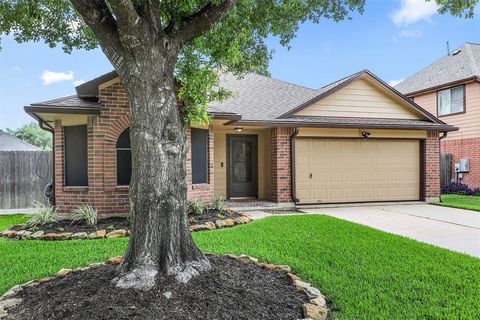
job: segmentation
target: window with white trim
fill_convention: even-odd
[[[465,102],[465,88],[462,84],[462,86],[455,87],[443,90],[437,91],[437,112],[438,116],[442,116],[446,115],[459,113],[464,112]]]

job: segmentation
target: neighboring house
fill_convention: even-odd
[[[469,160],[469,171],[459,175],[458,180],[472,187],[480,187],[480,44],[467,43],[458,49],[436,61],[432,64],[400,83],[395,88],[410,98],[417,104],[444,121],[459,128],[457,132],[450,133],[441,142],[441,152],[453,154],[453,162],[459,164],[461,159]]]
[[[189,128],[187,134],[191,147],[187,156],[187,181],[189,198],[211,201],[214,196],[236,199],[256,198],[291,204],[348,203],[353,202],[435,200],[439,198],[439,136],[456,128],[441,121],[395,90],[371,73],[365,70],[315,90],[251,73],[242,78],[226,75],[221,76],[221,85],[234,93],[224,102],[213,103],[207,108],[213,119],[209,126]],[[128,186],[130,179],[129,105],[125,91],[116,73],[112,72],[76,87],[76,95],[26,106],[25,111],[54,130],[55,174],[55,188],[56,204],[60,211],[68,212],[83,202],[90,202],[100,213],[109,214],[128,212]]]
[[[36,146],[32,145],[6,133],[1,130],[0,131],[0,151],[42,151],[42,149]]]

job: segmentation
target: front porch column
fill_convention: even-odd
[[[273,128],[271,132],[271,157],[272,201],[279,203],[286,203],[293,202],[292,197],[292,183],[291,160],[291,144],[290,137],[293,133],[295,129],[291,128],[280,127],[278,128]]]

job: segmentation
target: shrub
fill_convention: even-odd
[[[212,202],[212,209],[219,211],[223,211],[225,207],[225,200],[224,198],[220,196],[221,197],[215,197]]]
[[[35,228],[39,225],[43,225],[51,222],[55,222],[58,220],[58,216],[57,209],[53,207],[48,207],[45,205],[39,202],[35,202],[34,204],[36,209],[35,210],[31,218],[26,223],[27,228]]]
[[[476,196],[480,196],[480,188],[476,188],[472,189],[468,185],[456,182],[451,182],[446,185],[441,189],[441,193],[444,194],[456,194],[463,195]]]
[[[187,203],[187,210],[189,214],[198,215],[202,215],[204,211],[206,208],[206,206],[203,200],[188,200]]]
[[[80,206],[71,213],[73,222],[78,221],[84,220],[86,224],[90,227],[94,227],[97,223],[97,212],[88,204],[83,204]]]

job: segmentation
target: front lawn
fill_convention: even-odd
[[[24,223],[29,220],[30,217],[26,215],[18,214],[14,214],[16,215],[1,215],[0,218],[0,232],[11,226],[16,224],[20,224]]]
[[[442,206],[471,210],[480,211],[480,196],[472,196],[462,195],[450,194],[446,194],[441,196],[441,202],[434,203],[434,204]]]
[[[273,217],[231,229],[195,233],[194,238],[202,250],[219,254],[230,253],[239,254],[243,253],[258,257],[262,261],[291,265],[293,271],[319,288],[332,301],[336,319],[480,319],[480,260],[352,223],[325,216],[300,216]],[[52,274],[61,268],[84,266],[91,262],[104,260],[108,257],[123,254],[128,239],[123,239],[55,242],[35,241],[15,241],[0,240],[0,271],[1,277],[0,294],[15,284]]]

